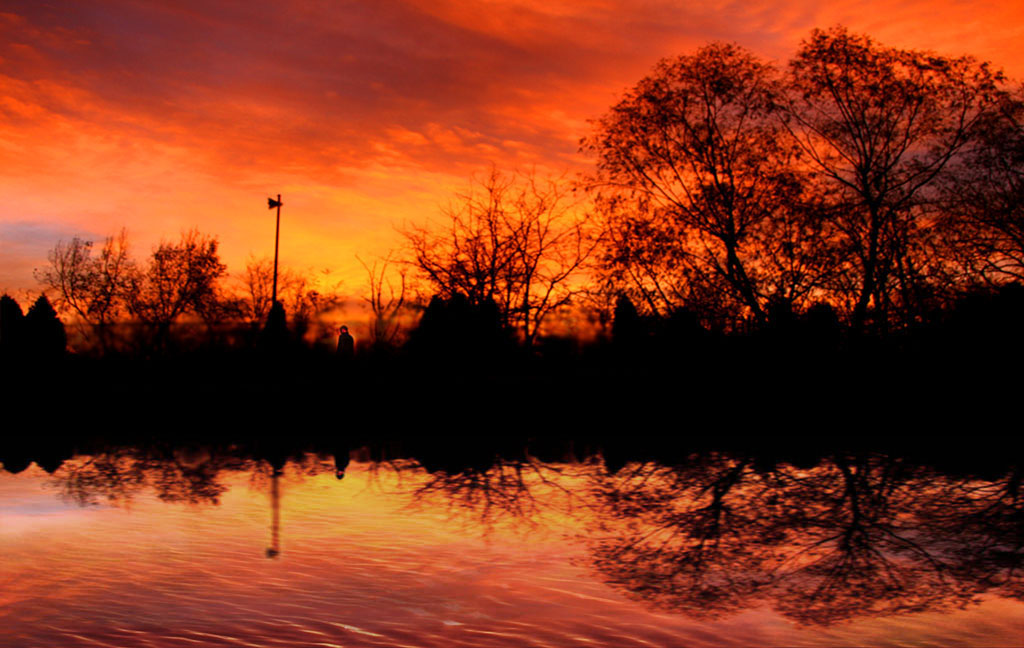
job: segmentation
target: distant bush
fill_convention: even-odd
[[[23,349],[24,341],[24,316],[20,306],[17,301],[8,295],[4,294],[0,298],[0,356],[9,357],[18,353]]]
[[[66,351],[67,339],[65,329],[56,312],[45,295],[41,295],[30,308],[25,318],[25,327],[27,347],[32,356],[39,359],[60,357]]]

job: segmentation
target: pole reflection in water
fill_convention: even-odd
[[[120,646],[223,645],[489,646],[650,645],[1020,645],[1024,632],[1024,505],[1017,466],[961,470],[877,454],[828,454],[799,461],[726,453],[679,454],[620,460],[540,461],[522,447],[373,449],[355,452],[379,461],[349,463],[349,448],[327,448],[323,455],[281,452],[264,454],[232,448],[115,448],[69,459],[49,474],[34,466],[13,475],[0,471],[2,577],[0,645]],[[254,551],[281,557],[281,498],[287,489],[290,544],[287,559],[255,562]],[[269,549],[265,541],[267,497],[272,509]]]
[[[279,480],[284,468],[273,467],[271,481],[271,503],[272,513],[271,536],[271,545],[266,551],[267,558],[276,558],[280,553],[280,489]]]

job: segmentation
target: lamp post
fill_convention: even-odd
[[[280,194],[278,194],[276,200],[272,198],[268,198],[268,208],[272,209],[276,207],[275,246],[272,297],[272,307],[276,305],[277,301],[276,297],[277,293],[278,263],[279,237],[280,221],[280,216],[282,203]]]

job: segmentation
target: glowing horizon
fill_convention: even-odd
[[[78,235],[96,241],[127,227],[138,259],[157,243],[193,226],[220,239],[223,260],[236,275],[250,255],[272,254],[273,222],[265,197],[283,194],[282,264],[297,269],[330,270],[347,295],[360,295],[366,275],[354,255],[373,260],[401,244],[395,226],[436,216],[439,207],[492,162],[502,169],[533,166],[542,172],[586,171],[590,163],[576,148],[587,127],[663,57],[686,53],[711,40],[735,41],[768,59],[784,62],[812,29],[841,23],[884,44],[987,59],[1015,79],[1024,76],[1024,10],[1007,3],[977,4],[865,1],[846,7],[823,7],[801,0],[681,8],[660,0],[627,6],[601,0],[585,2],[517,0],[485,2],[403,0],[346,7],[300,1],[209,6],[190,0],[171,8],[120,0],[92,5],[61,0],[46,5],[14,0],[0,15],[0,186],[6,205],[0,216],[0,291],[39,291],[31,270],[46,264],[46,252],[59,240]]]

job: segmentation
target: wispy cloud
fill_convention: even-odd
[[[358,273],[353,253],[376,254],[396,243],[393,223],[432,214],[448,192],[490,162],[559,168],[586,166],[576,148],[590,118],[597,117],[662,56],[681,53],[714,39],[737,41],[767,57],[783,60],[812,27],[843,23],[891,44],[979,55],[1020,74],[1024,10],[1009,3],[982,3],[866,0],[830,6],[806,0],[682,3],[671,0],[389,0],[365,1],[282,0],[148,2],[119,0],[101,2],[10,0],[0,12],[0,189],[5,197],[0,222],[29,221],[109,233],[126,224],[144,247],[193,224],[220,235],[228,261],[236,266],[252,251],[264,251],[266,225],[259,210],[264,193],[285,192],[292,255],[309,264]],[[8,257],[5,281],[21,281],[28,275]]]

